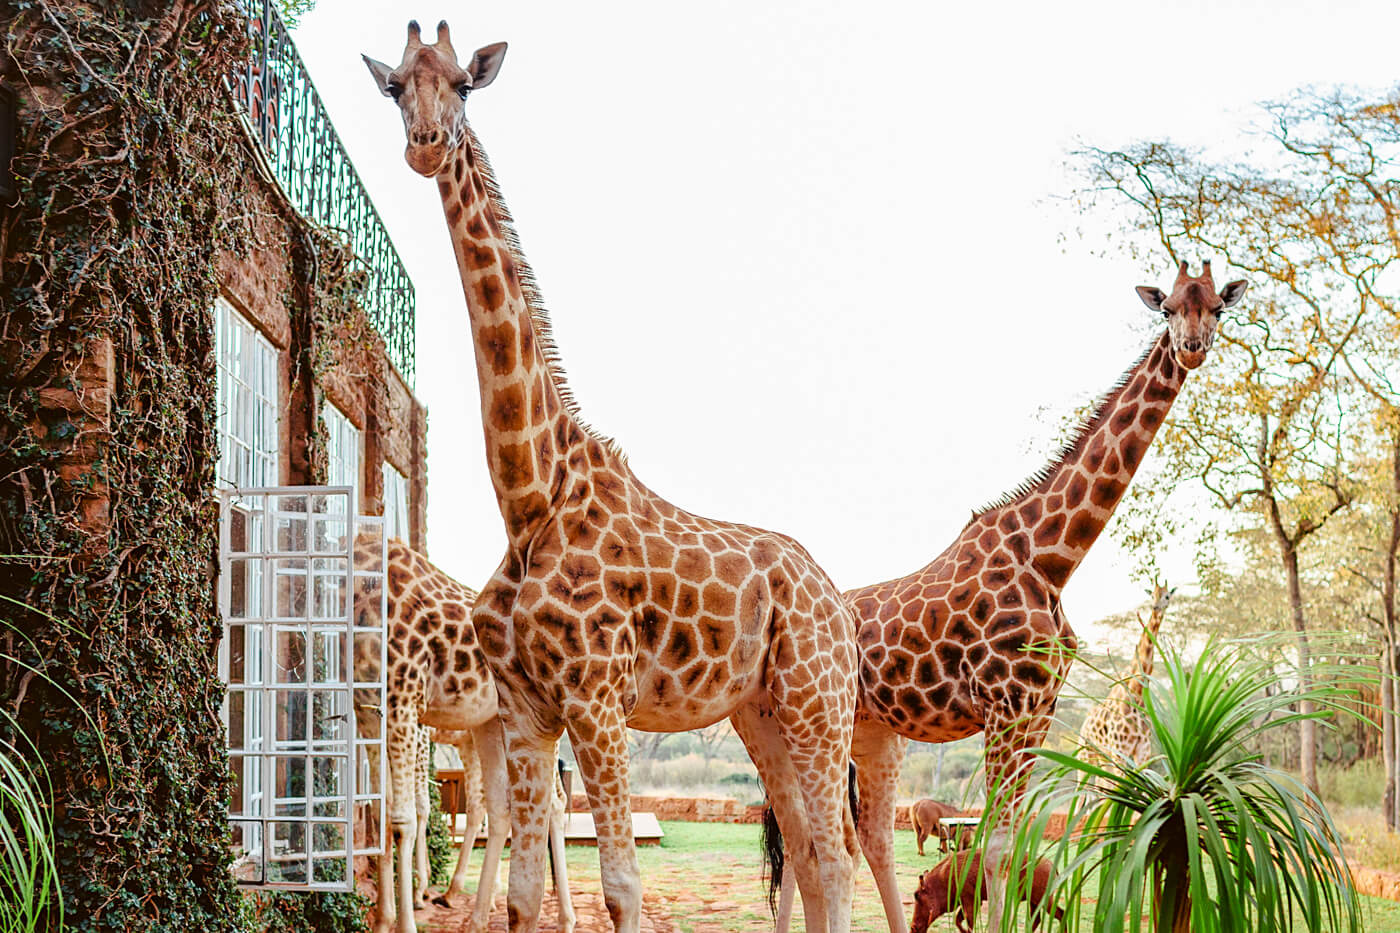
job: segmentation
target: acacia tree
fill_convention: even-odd
[[[1309,688],[1311,652],[1301,557],[1311,538],[1357,498],[1350,460],[1355,454],[1357,393],[1347,368],[1352,342],[1380,311],[1355,284],[1362,280],[1371,286],[1389,262],[1344,245],[1342,226],[1327,219],[1349,201],[1326,186],[1326,173],[1298,173],[1277,166],[1222,165],[1169,143],[1150,142],[1117,151],[1090,150],[1081,161],[1089,183],[1083,205],[1092,210],[1106,199],[1121,205],[1123,198],[1136,207],[1126,222],[1130,230],[1157,242],[1177,261],[1179,252],[1214,254],[1247,273],[1255,290],[1241,318],[1228,322],[1219,334],[1214,360],[1188,383],[1158,447],[1163,479],[1169,486],[1192,480],[1235,522],[1236,530],[1266,533],[1284,578],[1300,676]],[[1306,784],[1316,791],[1316,721],[1305,708],[1300,723],[1300,764]]]

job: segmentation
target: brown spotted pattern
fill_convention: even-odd
[[[1077,643],[1060,605],[1060,592],[1109,520],[1183,384],[1188,370],[1177,357],[1210,344],[1201,329],[1243,294],[1243,283],[1231,283],[1223,297],[1216,294],[1207,265],[1200,277],[1190,277],[1183,262],[1172,295],[1160,295],[1153,310],[1165,310],[1169,327],[1104,399],[1061,456],[1022,487],[974,517],[944,552],[914,574],[844,593],[857,618],[860,653],[860,685],[852,752],[857,768],[862,809],[861,844],[880,891],[892,933],[906,929],[893,864],[894,791],[907,739],[942,743],[985,732],[988,789],[1005,801],[1018,801],[1030,760],[1026,752],[1043,740]]]
[[[730,716],[768,786],[784,788],[774,802],[781,826],[809,840],[794,856],[810,931],[849,929],[855,837],[844,789],[856,694],[855,625],[835,586],[801,546],[781,534],[691,515],[655,494],[635,476],[618,450],[581,423],[557,369],[548,326],[494,176],[450,89],[476,90],[493,80],[505,46],[487,46],[460,67],[443,23],[434,46],[423,45],[414,26],[400,67],[368,63],[382,91],[397,98],[409,135],[409,165],[436,178],[466,296],[479,380],[487,462],[509,540],[506,555],[475,606],[472,618],[502,699],[511,777],[512,837],[508,916],[511,931],[534,931],[543,894],[544,807],[553,783],[553,742],[567,729],[594,814],[605,900],[617,930],[637,931],[640,923],[640,880],[631,833],[626,728],[683,732]]]
[[[1112,687],[1106,698],[1092,709],[1080,729],[1081,758],[1101,765],[1124,761],[1141,765],[1150,756],[1151,748],[1147,724],[1141,710],[1142,699],[1147,679],[1153,671],[1155,640],[1160,630],[1171,593],[1166,587],[1159,583],[1154,585],[1151,611],[1138,641],[1132,666],[1126,678]]]

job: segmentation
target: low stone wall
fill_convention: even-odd
[[[1353,866],[1352,871],[1357,891],[1368,896],[1383,898],[1400,902],[1400,874],[1362,867]]]
[[[734,823],[752,823],[761,821],[762,807],[746,806],[734,798],[722,797],[680,797],[645,795],[632,795],[631,808],[633,812],[653,812],[659,821]],[[589,809],[587,798],[582,794],[573,794],[569,803],[572,810],[585,811]]]

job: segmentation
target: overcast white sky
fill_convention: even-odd
[[[1077,226],[1112,227],[1113,218],[1079,219],[1057,200],[1070,191],[1064,162],[1079,141],[1112,147],[1149,136],[1238,151],[1255,103],[1307,83],[1393,83],[1400,5],[1392,2],[763,3],[517,2],[424,5],[323,0],[294,33],[298,46],[415,282],[418,300],[418,395],[429,407],[429,542],[432,559],[470,585],[481,586],[504,553],[504,534],[486,476],[466,311],[435,186],[407,169],[397,108],[378,94],[358,54],[398,64],[407,20],[450,21],[459,55],[495,40],[511,43],[498,81],[470,98],[469,116],[492,160],[552,312],[558,343],[586,419],[620,441],[641,479],[688,510],[790,532],[807,545],[843,589],[901,575],[927,563],[959,532],[971,509],[1017,483],[1045,460],[1062,416],[1106,388],[1137,355],[1155,325],[1132,291],[1139,283],[1170,284],[1166,258],[1149,268],[1097,253],[1103,239],[1072,235]],[[1082,636],[1092,620],[1140,601],[1127,558],[1105,538],[1066,588],[1065,609]]]

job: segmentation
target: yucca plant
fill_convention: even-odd
[[[63,925],[62,904],[54,855],[54,828],[52,820],[52,791],[35,749],[22,742],[18,746],[0,742],[0,930],[4,933],[27,933],[40,930],[61,930]]]
[[[55,836],[53,818],[53,791],[39,750],[9,711],[0,710],[0,732],[13,737],[11,741],[0,740],[0,933],[62,932],[65,922],[62,896],[55,856]],[[41,670],[19,658],[0,651],[0,661],[46,682],[65,696],[72,697]],[[19,636],[38,657],[37,647],[22,628],[0,615],[0,624]],[[12,608],[48,615],[7,596],[0,595],[0,608]]]
[[[1048,855],[1059,870],[1050,897],[1065,910],[1068,929],[1126,931],[1253,933],[1273,931],[1359,931],[1361,910],[1334,826],[1322,802],[1293,776],[1270,767],[1247,750],[1251,743],[1301,720],[1339,710],[1343,691],[1319,685],[1268,694],[1265,687],[1278,685],[1277,673],[1242,644],[1211,640],[1191,670],[1171,648],[1159,646],[1165,685],[1147,690],[1141,707],[1157,753],[1142,766],[1120,760],[1105,768],[1059,751],[1036,749],[1043,771],[1018,811],[1026,817],[1009,841],[1012,880],[1021,874],[1018,865]],[[1047,846],[1047,830],[1056,811],[1066,813],[1069,832]],[[1002,930],[1015,929],[1015,911],[1004,912]],[[1314,684],[1326,684],[1328,673],[1319,666]],[[1312,700],[1312,713],[1298,713],[1301,700]]]

